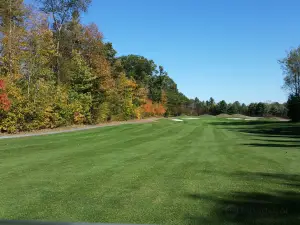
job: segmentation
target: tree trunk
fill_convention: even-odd
[[[297,92],[296,96],[300,97],[300,75],[298,71],[297,76],[297,78],[296,91]]]
[[[56,67],[57,65],[57,82],[59,85],[60,81],[60,50],[59,52],[60,44],[60,36],[61,28],[59,28],[58,31],[57,47],[56,54],[57,52],[57,60],[56,65],[57,63]]]
[[[12,14],[11,16],[12,12],[12,5],[11,1],[13,0],[10,0],[9,3],[9,35],[8,46],[9,50],[8,54],[9,66],[9,75],[12,76],[12,54],[11,50],[12,51],[11,47],[12,43],[11,44],[12,40],[11,41],[12,37]]]
[[[28,85],[27,89],[28,99],[28,103],[30,99],[30,84],[31,80],[30,77],[31,77],[29,73],[28,80]]]

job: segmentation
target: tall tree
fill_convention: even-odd
[[[288,113],[288,117],[292,119],[293,122],[299,122],[300,120],[300,97],[299,97],[295,95],[290,95],[287,103]]]
[[[284,80],[284,88],[288,90],[289,92],[289,98],[287,106],[288,108],[288,114],[290,118],[294,121],[300,121],[300,119],[298,115],[300,111],[300,47],[293,49],[287,53],[287,56],[283,59],[278,62],[282,65],[283,74],[285,75]]]
[[[45,82],[54,81],[54,75],[52,70],[53,62],[55,55],[55,46],[53,40],[52,32],[48,29],[47,16],[43,13],[37,11],[33,9],[28,9],[28,18],[26,21],[26,47],[25,56],[26,64],[23,64],[22,73],[23,74],[27,84],[27,92],[28,100],[34,102],[39,90],[38,80]],[[33,93],[31,93],[31,89],[34,89]]]
[[[134,55],[129,55],[127,56],[123,56],[119,58],[125,71],[126,75],[128,78],[132,78],[140,85],[144,86],[148,86],[151,76],[156,75],[157,71],[156,69],[157,67],[153,60],[150,60],[142,56]]]
[[[214,115],[216,112],[216,104],[214,98],[210,97],[209,102],[208,100],[207,104],[210,114]]]
[[[235,103],[229,104],[228,105],[228,114],[236,114],[241,113],[241,104],[237,101],[233,102]]]
[[[260,102],[256,105],[256,115],[259,116],[265,116],[267,113],[267,104]]]
[[[246,104],[242,103],[241,107],[240,108],[240,113],[244,115],[247,115],[248,113],[248,108]]]
[[[257,103],[250,103],[248,107],[248,115],[251,116],[256,116],[257,114],[256,113]]]
[[[223,100],[219,102],[216,107],[217,111],[218,114],[225,113],[227,113],[227,104],[225,100]]]
[[[104,44],[104,53],[106,57],[106,59],[111,63],[109,64],[114,65],[116,61],[116,56],[117,52],[113,47],[112,43],[110,42],[108,42]]]
[[[295,49],[293,49],[287,53],[287,56],[278,62],[282,65],[281,66],[283,71],[284,76],[284,88],[286,88],[290,93],[291,94],[300,97],[300,47],[299,47]]]
[[[194,99],[196,113],[198,116],[202,114],[200,113],[203,113],[204,109],[203,111],[203,106],[201,101],[200,101],[198,97],[196,97],[195,100]]]
[[[71,21],[74,15],[80,15],[81,12],[87,11],[88,7],[92,0],[36,0],[42,4],[41,9],[44,12],[51,15],[51,19],[53,20],[53,28],[56,45],[56,50],[57,56],[56,65],[57,81],[60,82],[61,71],[60,64],[62,58],[61,51],[62,46],[61,45],[62,34],[65,26],[67,22]]]
[[[0,3],[0,33],[1,31],[0,40],[1,44],[0,51],[0,65],[2,65],[0,71],[11,76],[16,73],[19,73],[19,61],[21,56],[24,34],[25,30],[24,29],[24,18],[25,10],[23,0],[2,0]]]

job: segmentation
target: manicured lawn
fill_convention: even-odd
[[[185,120],[181,123],[165,119],[151,124],[137,124],[103,128],[80,132],[5,140],[0,140],[0,218],[4,219],[125,223],[172,224],[287,224],[300,224],[300,125],[281,122],[241,121],[233,121],[202,116],[199,120]]]

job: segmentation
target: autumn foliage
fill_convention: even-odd
[[[3,109],[1,110],[8,111],[10,108],[11,104],[7,94],[5,91],[5,84],[4,80],[0,80],[0,110]]]
[[[26,6],[22,0],[18,0],[2,6],[3,10],[0,38],[0,132],[6,132],[11,133],[64,126],[75,124],[92,124],[116,120],[140,119],[151,116],[163,116],[167,110],[172,113],[181,108],[180,98],[186,100],[178,90],[176,84],[168,75],[162,66],[157,66],[154,61],[138,55],[131,55],[116,57],[117,53],[112,44],[103,41],[103,35],[95,24],[84,25],[80,21],[80,14],[88,8],[90,0],[75,0],[69,5],[66,0],[56,1],[57,7],[48,7],[52,1],[48,0],[42,1],[40,9]],[[62,23],[56,23],[53,21],[62,21]]]
[[[166,110],[164,106],[160,103],[153,103],[152,100],[149,99],[145,102],[147,103],[143,105],[143,110],[145,115],[148,116],[161,116],[165,114]]]

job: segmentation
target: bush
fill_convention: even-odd
[[[110,113],[109,104],[107,102],[103,102],[105,103],[102,103],[93,109],[93,123],[97,123],[106,122],[108,121],[110,117]]]
[[[142,119],[142,108],[141,107],[137,107],[137,109],[136,107],[134,111],[135,117],[135,118],[140,119]]]
[[[299,122],[300,120],[300,96],[290,95],[287,103],[288,113],[288,117],[294,122]]]

